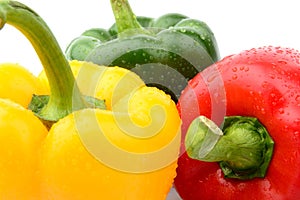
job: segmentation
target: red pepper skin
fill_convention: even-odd
[[[182,133],[184,138],[189,125],[196,116],[203,115],[220,124],[224,116],[249,116],[256,117],[265,126],[275,143],[273,156],[265,178],[255,178],[247,181],[224,178],[222,171],[217,163],[207,163],[189,158],[185,152],[185,147],[182,143],[181,154],[178,162],[177,175],[174,184],[177,191],[184,200],[205,199],[231,200],[236,199],[241,200],[245,199],[270,200],[289,200],[300,199],[300,53],[292,49],[268,46],[244,51],[239,54],[227,57],[201,72],[191,80],[179,99],[178,107],[182,120]]]

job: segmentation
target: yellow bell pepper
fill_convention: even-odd
[[[47,130],[38,118],[34,116],[32,112],[26,109],[20,105],[7,99],[0,98],[0,200],[18,200],[25,199],[23,200],[39,199],[39,183],[37,174],[38,166],[38,153],[41,147],[42,142],[47,134]]]
[[[27,95],[50,94],[49,100],[38,102],[37,107],[33,106],[33,99],[29,107],[33,112],[17,104],[19,95],[14,93],[17,98],[3,96],[8,92],[2,92],[1,97],[10,98],[5,100],[0,97],[0,199],[86,200],[105,199],[152,199],[156,200],[165,199],[171,187],[175,176],[180,143],[180,129],[181,121],[174,103],[169,95],[154,87],[147,87],[139,77],[131,71],[118,67],[109,67],[99,66],[91,63],[66,60],[53,35],[42,19],[34,12],[26,6],[18,2],[6,0],[0,0],[0,29],[7,23],[16,27],[30,40],[40,59],[45,71],[38,77],[33,78],[37,84]],[[94,104],[86,99],[87,95],[96,97],[105,101],[106,109],[95,108]],[[28,101],[24,101],[22,105],[26,106]],[[23,89],[16,84],[16,89]]]
[[[26,108],[30,102],[33,94],[37,94],[41,95],[43,94],[47,94],[47,90],[39,80],[39,79],[32,74],[22,66],[18,64],[12,63],[2,63],[0,66],[0,78],[1,82],[0,87],[0,98],[5,98],[10,99]]]
[[[79,88],[82,93],[87,96],[92,96],[99,99],[105,99],[105,104],[107,109],[111,109],[113,104],[112,99],[114,94],[114,99],[119,99],[134,90],[138,85],[144,85],[143,80],[139,76],[132,72],[123,68],[115,66],[116,67],[111,67],[99,66],[93,63],[74,60],[68,62],[69,63],[74,76],[77,80]],[[45,71],[42,71],[38,76],[38,80],[42,83],[43,87],[48,91],[50,91],[49,84]],[[93,80],[90,80],[92,76]]]
[[[78,111],[61,120],[52,127],[43,147],[42,155],[41,170],[42,187],[43,199],[72,199],[76,200],[93,199],[165,199],[175,176],[177,150],[179,146],[178,129],[173,127],[174,123],[179,124],[179,120],[176,116],[176,109],[171,106],[169,98],[161,99],[161,91],[155,91],[156,89],[146,87],[141,90],[138,99],[149,105],[142,96],[150,90],[157,102],[166,109],[168,118],[165,123],[164,127],[152,137],[144,139],[142,134],[139,139],[126,134],[116,121],[119,120],[117,114],[111,111],[105,110],[87,109]],[[140,116],[134,116],[134,113],[132,117],[134,122],[138,121]],[[152,155],[155,151],[161,151],[158,155]],[[144,119],[144,123],[149,123],[149,121]],[[169,148],[168,152],[162,148]]]

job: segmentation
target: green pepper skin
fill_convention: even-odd
[[[84,61],[85,59],[90,53],[95,48],[99,45],[110,40],[111,40],[112,36],[111,35],[106,29],[98,28],[92,28],[90,29],[85,31],[78,37],[72,40],[70,44],[67,46],[66,53],[66,57],[70,60],[79,60]]]
[[[88,39],[83,35],[72,41],[66,51],[67,58],[71,60],[81,60],[90,61],[100,65],[113,66],[118,66],[133,70],[136,73],[143,79],[148,86],[156,86],[171,95],[173,100],[177,102],[182,90],[194,76],[208,66],[214,63],[220,59],[218,47],[214,34],[205,22],[190,18],[184,15],[176,13],[168,13],[156,19],[141,16],[135,17],[127,1],[110,0],[115,15],[116,23],[111,26],[107,31],[109,40],[100,40],[94,37]],[[122,10],[115,4],[122,5]]]

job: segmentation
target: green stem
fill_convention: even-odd
[[[200,116],[192,122],[188,130],[185,140],[186,149],[189,157],[203,161],[210,162],[219,162],[225,177],[241,179],[251,179],[255,177],[265,177],[273,152],[274,143],[267,131],[263,126],[256,118],[250,117],[232,116],[234,117],[225,117],[223,128],[223,131],[211,121],[203,116]]]
[[[69,64],[64,55],[59,45],[51,31],[41,17],[25,5],[15,1],[4,0],[0,0],[0,30],[6,23],[13,26],[23,33],[31,43],[39,57],[48,78],[51,91],[51,95],[48,104],[43,108],[39,114],[41,117],[50,121],[56,121],[70,113],[74,110],[77,110],[83,108],[87,105],[80,92],[77,86]]]
[[[118,33],[124,35],[125,32],[125,36],[129,35],[142,34],[149,34],[149,32],[144,29],[139,23],[136,18],[136,17],[131,8],[128,1],[126,0],[111,0],[111,5],[115,18],[118,31]]]

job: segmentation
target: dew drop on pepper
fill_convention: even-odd
[[[232,77],[232,80],[236,80],[238,77],[235,73]]]
[[[295,99],[299,106],[300,102],[300,95],[297,95],[295,98]]]
[[[191,81],[190,84],[192,88],[196,88],[199,82],[197,81]]]
[[[279,108],[278,112],[281,114],[284,114],[284,109],[283,108]]]

